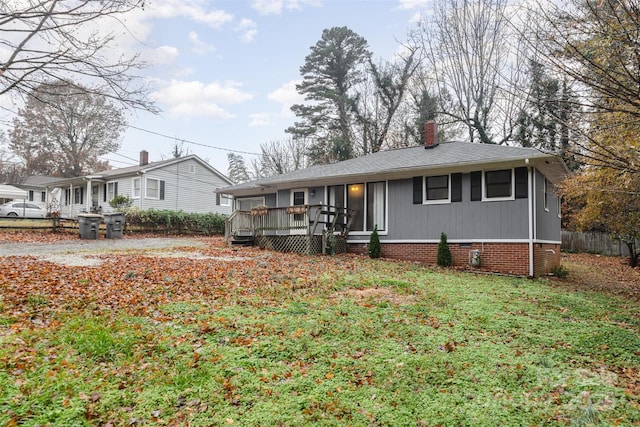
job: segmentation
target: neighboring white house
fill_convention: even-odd
[[[48,194],[47,189],[48,185],[60,179],[60,178],[42,175],[28,176],[22,183],[14,185],[27,192],[27,200],[43,206],[49,204],[54,199],[58,199],[53,195]]]
[[[229,196],[215,192],[231,184],[227,177],[195,155],[148,163],[148,152],[141,151],[139,165],[123,168],[109,170],[85,176],[58,180],[47,184],[47,194],[55,194],[55,190],[59,189],[59,209],[62,218],[76,218],[78,214],[87,212],[108,213],[113,211],[109,203],[116,195],[124,195],[133,199],[133,206],[142,209],[162,209],[195,213],[216,213],[231,214],[231,200]]]

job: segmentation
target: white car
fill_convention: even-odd
[[[47,214],[47,210],[44,208],[33,203],[27,202],[18,202],[14,201],[0,205],[0,217],[13,217],[36,218],[45,218]]]

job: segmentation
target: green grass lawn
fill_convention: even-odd
[[[173,298],[130,301],[127,310],[103,303],[99,294],[88,297],[86,305],[60,299],[52,292],[31,293],[20,302],[0,296],[0,426],[35,426],[226,425],[259,426],[343,425],[360,426],[543,426],[640,426],[640,400],[628,373],[640,367],[639,304],[597,293],[579,293],[551,286],[546,281],[432,270],[411,264],[336,257],[295,258],[319,271],[313,278],[287,270],[273,271],[274,260],[258,262],[251,271],[228,270],[226,275],[197,277],[199,288],[216,288],[217,292],[175,292]],[[123,279],[132,287],[145,287],[151,282],[143,271],[123,266]],[[162,278],[168,285],[179,278],[168,271]],[[92,278],[74,279],[91,290]]]

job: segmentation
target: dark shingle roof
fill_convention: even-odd
[[[271,177],[227,187],[220,190],[231,192],[289,183],[300,183],[306,181],[315,181],[325,178],[368,176],[378,174],[395,174],[410,173],[411,171],[468,166],[531,159],[559,159],[554,155],[545,153],[533,148],[513,147],[509,146],[455,142],[447,142],[426,150],[424,146],[416,146],[383,151],[364,156],[335,163],[315,166]]]

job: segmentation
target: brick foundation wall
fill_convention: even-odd
[[[552,272],[553,268],[560,265],[561,259],[561,244],[552,244],[534,243],[534,266],[535,276],[537,277],[546,275]]]
[[[481,265],[476,270],[523,276],[529,276],[529,243],[476,243],[463,245],[456,243],[449,243],[454,267],[466,267],[470,269],[476,269],[469,265],[469,252],[475,250],[480,250]],[[381,243],[381,256],[385,258],[422,262],[433,265],[437,264],[437,243],[399,243],[387,244]],[[550,252],[545,252],[548,246],[557,247],[556,255],[558,264],[560,259],[559,245],[544,245],[540,250],[541,255],[534,259],[534,268],[538,259],[540,263],[539,268],[535,269],[535,275],[544,274],[543,268],[552,268],[553,259]],[[367,244],[348,244],[348,252],[367,254]],[[534,255],[537,249],[537,243],[534,247]]]

